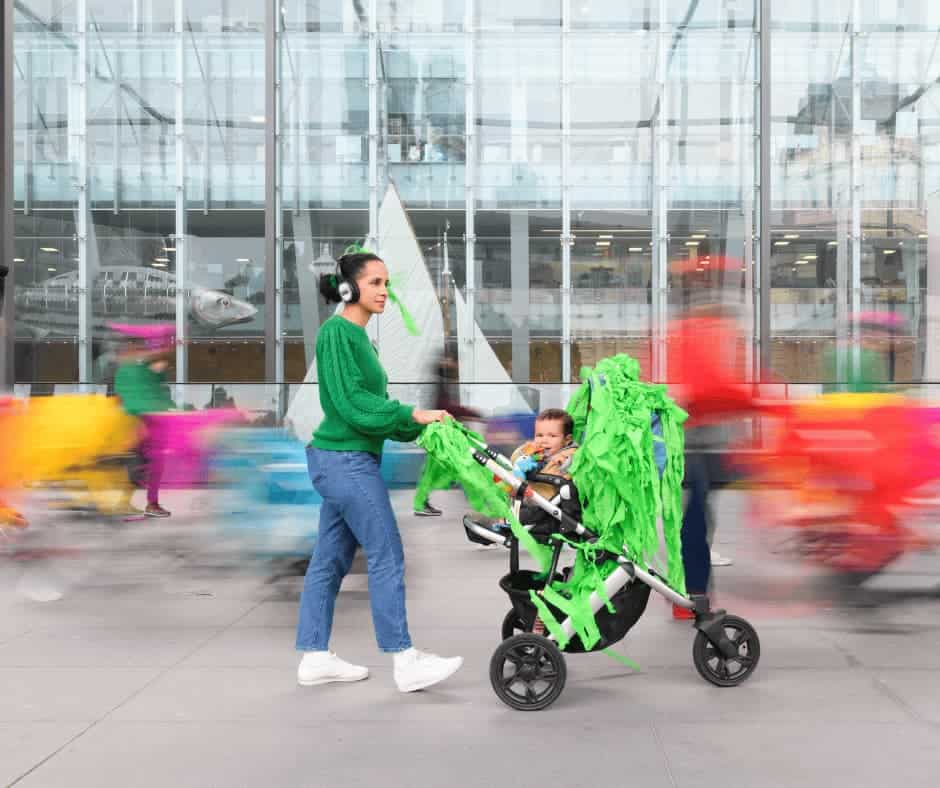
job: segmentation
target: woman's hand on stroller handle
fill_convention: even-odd
[[[415,409],[412,414],[412,419],[417,423],[421,425],[428,425],[437,422],[444,422],[446,419],[453,418],[446,410],[423,410]]]

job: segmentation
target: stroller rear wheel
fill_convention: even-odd
[[[702,631],[697,632],[693,647],[693,661],[698,672],[705,680],[717,686],[726,687],[737,686],[749,677],[758,664],[760,656],[760,643],[755,629],[745,620],[739,617],[727,615],[722,622],[726,636],[736,648],[736,654],[727,657],[721,653]]]
[[[509,610],[503,620],[501,632],[503,641],[517,634],[521,634],[529,631],[523,618],[514,608]]]
[[[553,642],[544,637],[530,633],[522,633],[504,640],[495,651],[490,664],[490,679],[495,693],[505,704],[516,710],[525,711],[538,711],[548,707],[560,696],[566,681],[566,664],[562,653]]]

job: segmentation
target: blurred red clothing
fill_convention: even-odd
[[[742,335],[734,320],[721,317],[686,317],[672,322],[668,331],[669,383],[678,387],[678,399],[690,416],[687,427],[719,422],[737,414],[751,410],[754,405],[754,390],[750,384],[742,383],[733,361]]]

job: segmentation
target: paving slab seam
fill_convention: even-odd
[[[64,743],[8,784],[8,788],[12,788],[21,782],[66,749],[72,744],[150,687],[171,671],[179,666],[212,641],[232,628],[241,620],[253,612],[263,602],[259,601],[241,614],[224,627],[215,631],[195,646],[174,663],[158,671],[152,678],[113,707],[69,739]]]
[[[825,638],[830,641],[837,651],[845,657],[848,669],[868,675],[875,690],[895,704],[903,712],[915,722],[930,728],[938,728],[940,724],[924,718],[901,697],[882,679],[874,672],[880,669],[876,666],[866,665],[845,646],[827,634],[823,634]],[[922,669],[922,672],[930,672],[930,669]]]
[[[672,788],[678,788],[678,783],[672,769],[662,736],[655,722],[650,721],[650,727],[653,735],[664,761],[666,773],[669,779]]]
[[[876,676],[872,676],[872,683],[875,689],[893,702],[914,721],[922,725],[932,729],[940,728],[940,723],[938,723],[923,717],[901,697],[882,679]]]

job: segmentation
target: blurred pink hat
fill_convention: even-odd
[[[147,349],[157,351],[172,347],[175,335],[175,326],[168,324],[135,324],[109,323],[108,328],[133,339],[143,340]]]

